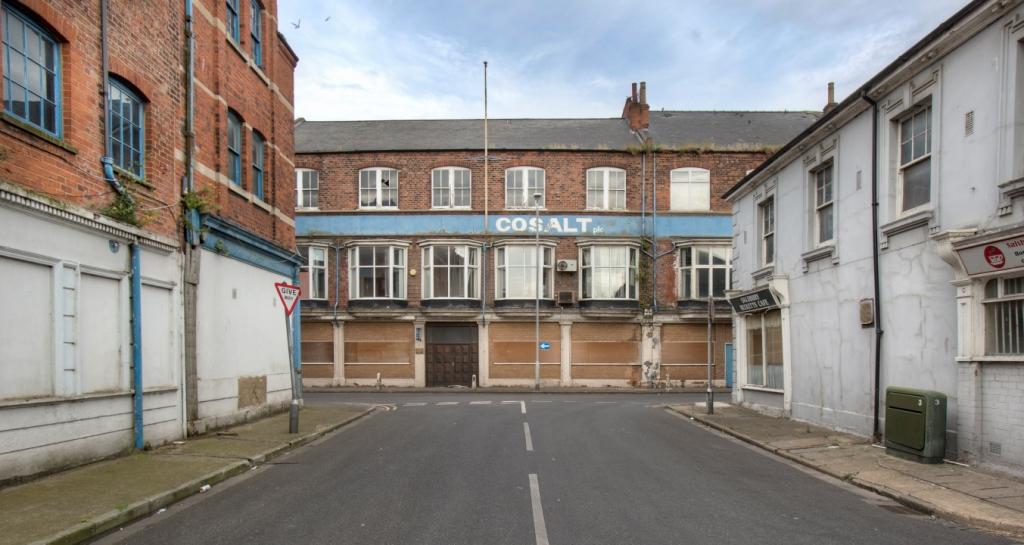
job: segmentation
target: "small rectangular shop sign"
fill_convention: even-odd
[[[1024,268],[1024,236],[1019,236],[998,241],[986,243],[957,250],[960,258],[968,275],[974,275],[995,272],[1001,272]]]
[[[754,312],[776,308],[778,303],[770,287],[764,287],[755,291],[742,294],[728,300],[736,313],[747,313]]]

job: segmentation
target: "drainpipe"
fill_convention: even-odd
[[[658,280],[657,267],[657,258],[658,254],[657,239],[657,159],[656,152],[651,152],[652,158],[652,200],[653,204],[652,221],[652,239],[651,260],[653,281],[652,290],[652,308],[655,313],[658,311],[657,284]]]
[[[108,133],[110,129],[107,109],[108,107],[110,85],[109,80],[108,25],[108,0],[101,0],[101,68],[103,89],[102,93],[104,113],[102,117],[103,121],[104,156],[101,158],[102,170],[104,178],[112,187],[118,195],[124,198],[130,203],[134,202],[132,197],[128,194],[123,186],[114,174],[111,145]]]
[[[303,398],[303,391],[301,371],[301,299],[296,300],[293,312],[290,318],[293,322],[292,327],[292,343],[293,347],[291,364],[294,367],[297,379],[295,387],[295,393],[301,406]],[[299,267],[293,264],[292,285],[299,285]]]
[[[874,361],[873,418],[873,437],[875,441],[881,440],[880,414],[879,416],[881,356],[882,347],[881,343],[883,332],[881,321],[880,277],[879,256],[879,210],[878,187],[878,109],[877,102],[870,98],[865,89],[861,91],[861,96],[872,108],[871,196],[872,206],[872,243],[873,291],[875,312],[874,321],[875,340]]]
[[[335,298],[333,308],[334,321],[337,321],[338,313],[340,302],[340,256],[343,245],[341,244],[337,244],[331,247],[335,253]]]
[[[137,241],[130,245],[131,272],[130,287],[131,315],[132,357],[133,413],[134,445],[136,449],[144,448],[143,397],[142,353],[141,302],[141,279],[140,246]]]

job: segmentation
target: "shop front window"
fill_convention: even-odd
[[[986,282],[984,299],[986,334],[986,355],[1017,355],[1024,354],[1024,276],[1015,278],[993,279]]]
[[[747,366],[747,385],[783,390],[783,355],[782,344],[781,311],[776,309],[762,313],[748,315],[745,320],[746,326]]]

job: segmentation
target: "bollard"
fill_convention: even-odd
[[[289,433],[298,433],[298,422],[299,404],[298,400],[293,398],[290,405],[289,424]]]
[[[378,372],[376,378],[376,387],[379,392],[382,388],[382,379],[381,374],[382,373]]]
[[[476,389],[477,387],[477,377],[474,373],[474,375],[472,375],[471,384],[471,389]]]
[[[671,378],[670,374],[666,374],[666,378],[665,387],[666,391],[670,391],[671,389]]]

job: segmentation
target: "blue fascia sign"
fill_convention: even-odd
[[[551,346],[550,343],[546,342],[541,342],[538,347],[542,350],[549,350]]]
[[[377,213],[302,214],[296,217],[296,235],[301,236],[413,236],[436,235],[442,236],[483,234],[484,218],[482,214],[397,214]],[[644,221],[639,214],[593,215],[558,214],[534,216],[527,214],[515,215],[491,215],[487,218],[488,234],[502,236],[533,235],[539,231],[543,236],[588,236],[635,237],[641,235]],[[732,237],[731,216],[723,214],[698,214],[676,215],[667,214],[658,217],[656,223],[649,215],[646,219],[648,234],[655,228],[659,237]]]

